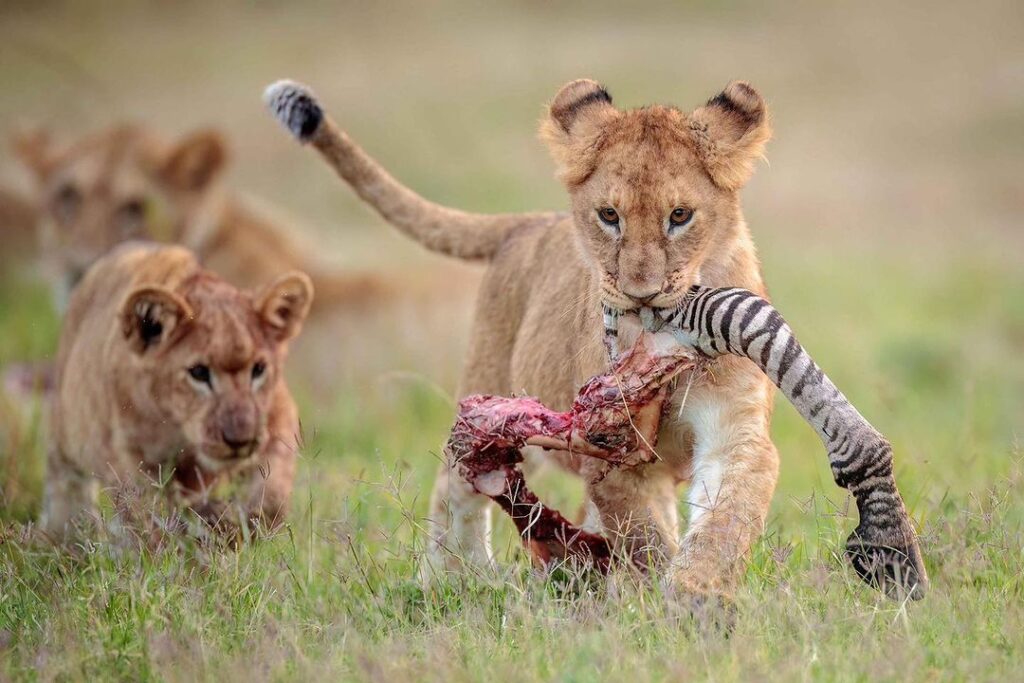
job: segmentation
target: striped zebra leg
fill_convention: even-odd
[[[618,335],[619,316],[620,312],[616,309],[612,308],[605,304],[602,304],[604,331],[603,340],[609,360],[614,363],[619,354]]]
[[[731,354],[747,357],[766,373],[809,424],[815,429],[826,448],[835,482],[855,495],[860,523],[847,541],[846,555],[862,579],[892,596],[908,594],[915,599],[923,597],[928,581],[915,534],[893,476],[893,457],[891,445],[855,408],[801,346],[787,323],[771,304],[745,289],[714,289],[695,286],[681,309],[660,313],[681,342],[709,357]]]

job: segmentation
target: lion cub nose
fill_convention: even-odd
[[[221,436],[224,443],[238,455],[250,450],[254,447],[256,440],[256,420],[245,411],[241,414],[233,415],[224,420],[221,426]]]

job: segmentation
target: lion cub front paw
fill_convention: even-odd
[[[201,524],[201,528],[196,529],[197,535],[203,538],[224,542],[233,547],[246,542],[256,533],[259,527],[259,518],[249,513],[239,505],[219,500],[210,500],[189,506],[192,512]]]
[[[731,593],[722,586],[706,580],[699,580],[680,571],[669,577],[664,584],[668,614],[681,621],[693,623],[701,632],[729,633],[734,627],[738,611]]]

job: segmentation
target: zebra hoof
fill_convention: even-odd
[[[890,598],[902,600],[908,597],[913,600],[919,600],[925,596],[928,583],[927,575],[916,539],[905,545],[889,545],[864,541],[864,535],[857,530],[851,535],[846,544],[846,556],[861,579],[873,587],[882,591]]]

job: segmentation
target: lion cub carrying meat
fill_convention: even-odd
[[[748,84],[736,81],[692,113],[661,105],[625,111],[615,108],[607,91],[593,80],[576,80],[561,88],[540,126],[571,199],[571,213],[476,215],[432,204],[394,180],[327,117],[308,88],[285,80],[269,87],[264,98],[274,114],[300,141],[311,143],[347,183],[388,221],[432,250],[458,257],[490,260],[479,295],[460,395],[526,393],[555,410],[567,410],[582,383],[607,370],[602,306],[625,313],[644,308],[676,309],[694,285],[744,288],[764,298],[765,288],[751,235],[742,215],[739,196],[771,134],[765,99]],[[704,596],[730,596],[752,545],[762,532],[778,476],[779,457],[770,437],[773,384],[749,359],[723,356],[707,362],[707,372],[682,374],[660,427],[655,463],[607,472],[598,459],[556,456],[584,478],[592,522],[617,541],[618,550],[663,570],[677,591]],[[446,462],[438,475],[431,502],[426,576],[470,563],[491,565],[490,504]],[[677,485],[688,482],[689,525],[681,539],[677,509]],[[624,349],[638,334],[637,316],[629,316],[633,329],[620,328]]]
[[[176,500],[208,515],[218,514],[218,508],[205,499],[211,487],[228,477],[243,477],[248,481],[243,511],[269,527],[279,523],[286,512],[292,487],[299,430],[297,411],[282,374],[289,341],[299,333],[312,301],[313,291],[309,278],[300,272],[286,274],[253,293],[240,291],[202,268],[186,248],[127,243],[96,262],[73,293],[63,327],[57,359],[57,385],[51,407],[51,441],[47,465],[43,527],[56,537],[64,536],[77,517],[94,512],[99,487],[171,475],[170,492]]]

